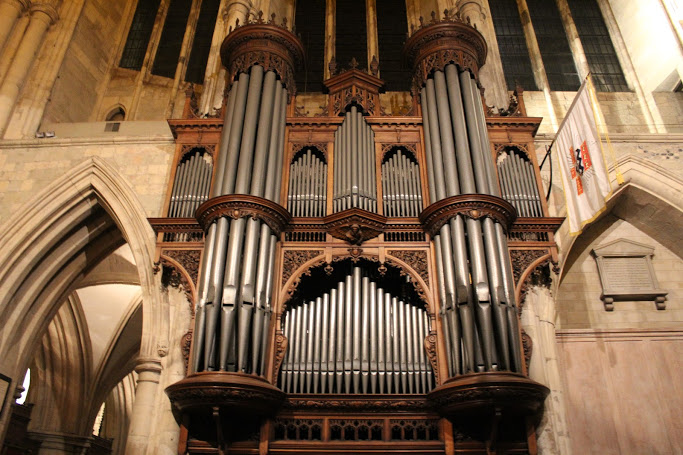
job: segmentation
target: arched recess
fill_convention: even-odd
[[[128,435],[130,422],[135,394],[135,383],[136,381],[134,373],[130,373],[124,378],[113,388],[105,401],[105,407],[102,424],[100,432],[101,437],[113,440],[111,455],[123,455],[125,451],[126,441]]]
[[[79,279],[125,242],[130,246],[138,272],[143,302],[143,337],[140,356],[156,358],[158,343],[166,344],[163,333],[168,318],[162,313],[159,279],[153,272],[155,237],[144,211],[134,192],[116,170],[100,158],[94,157],[83,162],[45,188],[0,227],[0,243],[4,246],[0,251],[0,325],[3,329],[0,340],[0,370],[17,381],[26,369],[32,353],[48,325]],[[8,413],[5,408],[0,425],[4,433]]]
[[[612,213],[633,223],[637,227],[679,255],[683,257],[683,240],[681,226],[683,226],[683,180],[679,175],[664,168],[649,160],[632,155],[618,159],[618,164],[626,182],[620,188],[614,176],[611,181],[612,188],[617,189],[607,203],[607,210],[602,214],[605,216]],[[555,238],[559,248],[560,277],[564,276],[565,272],[571,264],[571,256],[575,243],[586,234],[574,237],[569,235],[568,224],[566,220],[556,234]]]

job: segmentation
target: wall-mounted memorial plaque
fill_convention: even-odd
[[[603,291],[601,297],[607,311],[613,311],[615,301],[654,300],[658,310],[664,310],[667,292],[659,288],[652,265],[652,258],[655,251],[652,247],[628,240],[620,239],[608,243],[593,249],[592,253],[596,258]]]

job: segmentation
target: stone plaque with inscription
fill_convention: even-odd
[[[659,289],[652,265],[652,257],[655,251],[652,247],[628,240],[620,239],[595,248],[592,252],[596,259],[603,289],[601,297],[608,312],[614,310],[614,300],[654,300],[656,305],[657,309],[665,309],[666,291]]]

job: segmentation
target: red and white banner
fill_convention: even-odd
[[[612,192],[594,112],[591,102],[589,82],[587,79],[579,90],[556,136],[553,147],[557,153],[560,170],[566,201],[568,222],[571,236],[580,234],[584,226],[597,218],[605,208],[605,202]]]

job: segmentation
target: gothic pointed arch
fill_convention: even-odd
[[[0,256],[0,325],[7,328],[0,342],[0,368],[15,378],[25,371],[33,350],[66,297],[86,273],[112,252],[125,243],[130,246],[137,267],[143,302],[143,356],[155,357],[164,318],[159,305],[160,299],[159,279],[153,272],[155,238],[139,200],[125,179],[105,160],[94,157],[84,161],[37,194],[0,228],[0,240],[3,246]]]

